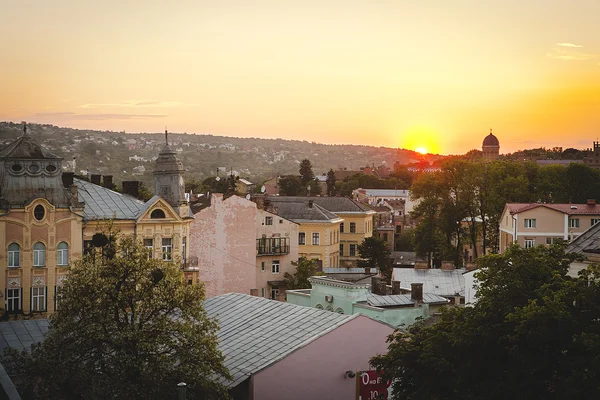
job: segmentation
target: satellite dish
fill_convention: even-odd
[[[261,193],[265,193],[266,189],[267,188],[263,185],[261,188]]]
[[[250,200],[251,199],[251,195],[249,194],[247,194],[246,197],[247,200]]]
[[[216,181],[220,181],[220,177],[216,177]]]

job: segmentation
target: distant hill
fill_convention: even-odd
[[[330,169],[346,168],[350,170],[357,170],[361,167],[386,165],[392,168],[395,162],[406,164],[422,160],[433,162],[444,157],[435,155],[422,156],[412,150],[356,145],[329,145],[297,140],[245,138],[179,133],[169,133],[169,143],[178,153],[187,170],[186,179],[202,179],[215,175],[218,169],[221,176],[231,171],[258,183],[279,174],[298,173],[299,162],[306,157],[310,160],[315,174],[325,173]],[[141,180],[151,188],[153,161],[164,144],[164,133],[149,133],[129,134],[122,132],[83,130],[59,127],[51,125],[28,124],[28,130],[34,139],[56,154],[71,162],[75,156],[76,173],[88,172],[113,175],[115,181]],[[4,144],[22,135],[22,125],[9,122],[0,122],[0,144]]]

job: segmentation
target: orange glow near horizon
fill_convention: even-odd
[[[428,153],[426,149],[422,147],[417,147],[415,151],[423,155],[428,154]]]
[[[412,150],[418,153],[423,154],[431,153],[432,154],[437,154],[441,152],[440,143],[440,134],[434,128],[422,125],[418,125],[406,129],[400,138],[400,143],[398,147]]]

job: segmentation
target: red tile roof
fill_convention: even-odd
[[[600,204],[594,204],[590,205],[586,204],[563,204],[529,203],[507,203],[506,206],[512,215],[540,207],[545,207],[569,215],[600,215]]]

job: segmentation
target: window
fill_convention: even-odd
[[[299,232],[298,241],[299,245],[305,245],[306,243],[306,236],[305,232]]]
[[[279,260],[273,260],[272,263],[272,273],[275,274],[279,274],[280,272],[280,264]]]
[[[592,218],[591,221],[591,226],[592,226],[598,223],[599,221],[600,223],[600,219],[598,219]]]
[[[535,240],[533,239],[525,239],[524,242],[524,247],[526,248],[530,248],[535,246]]]
[[[163,210],[159,209],[156,209],[152,211],[150,217],[152,219],[162,219],[166,218],[165,212]]]
[[[265,266],[266,262],[262,261],[264,262],[261,262],[261,271],[265,271]]]
[[[320,234],[317,232],[316,232],[312,234],[312,245],[319,245],[320,243]]]
[[[263,288],[265,287],[261,288],[261,297],[265,297],[265,288]]]
[[[273,225],[273,217],[270,216],[266,216],[265,219],[265,225]]]
[[[283,219],[279,219],[279,223],[282,224],[283,223]]]
[[[163,238],[162,241],[162,257],[163,261],[172,261],[172,239],[170,238]]]
[[[341,243],[340,242],[339,249],[340,256],[343,256],[344,249],[344,245]]]
[[[31,290],[31,311],[46,311],[46,287],[32,287]]]
[[[356,233],[356,223],[352,222],[350,224],[350,233]]]
[[[8,247],[8,267],[19,267],[20,265],[20,246],[16,243],[11,243]]]
[[[185,264],[186,262],[186,253],[187,241],[187,237],[183,237],[182,240],[182,253],[181,255],[182,259],[182,263]]]
[[[45,246],[42,242],[38,242],[34,244],[33,249],[33,266],[41,267],[45,266]]]
[[[279,295],[279,289],[271,289],[271,299],[276,300],[278,295]]]
[[[569,219],[569,228],[579,228],[579,219],[577,218],[572,218],[574,219]]]
[[[68,256],[69,248],[67,243],[66,242],[62,242],[58,244],[57,249],[57,265],[60,266],[64,266],[68,265]]]
[[[400,225],[396,225],[395,230],[396,228],[395,232],[398,234],[402,233],[401,232],[402,226]]]
[[[350,247],[349,256],[353,257],[356,256],[356,244],[350,244]]]
[[[554,238],[549,237],[547,238],[546,239],[546,244],[549,245],[555,244],[561,241],[563,239],[554,237]]]
[[[344,223],[341,223],[340,226],[340,233],[344,233]]]
[[[536,228],[536,219],[524,219],[524,227],[527,228]]]
[[[45,210],[43,206],[41,205],[37,205],[34,209],[34,215],[35,219],[39,221],[43,220],[43,219],[45,215]]]
[[[7,311],[11,312],[20,311],[22,307],[21,301],[21,297],[22,289],[20,288],[14,288],[12,289],[7,289],[7,294],[6,298],[7,306]]]
[[[148,258],[148,259],[152,259],[154,255],[154,246],[153,239],[151,238],[146,238],[144,239],[143,240],[143,246],[149,251]]]
[[[93,253],[93,241],[91,240],[84,240],[83,245],[83,255],[89,255]]]
[[[388,240],[388,233],[383,233],[383,240],[387,242]]]

